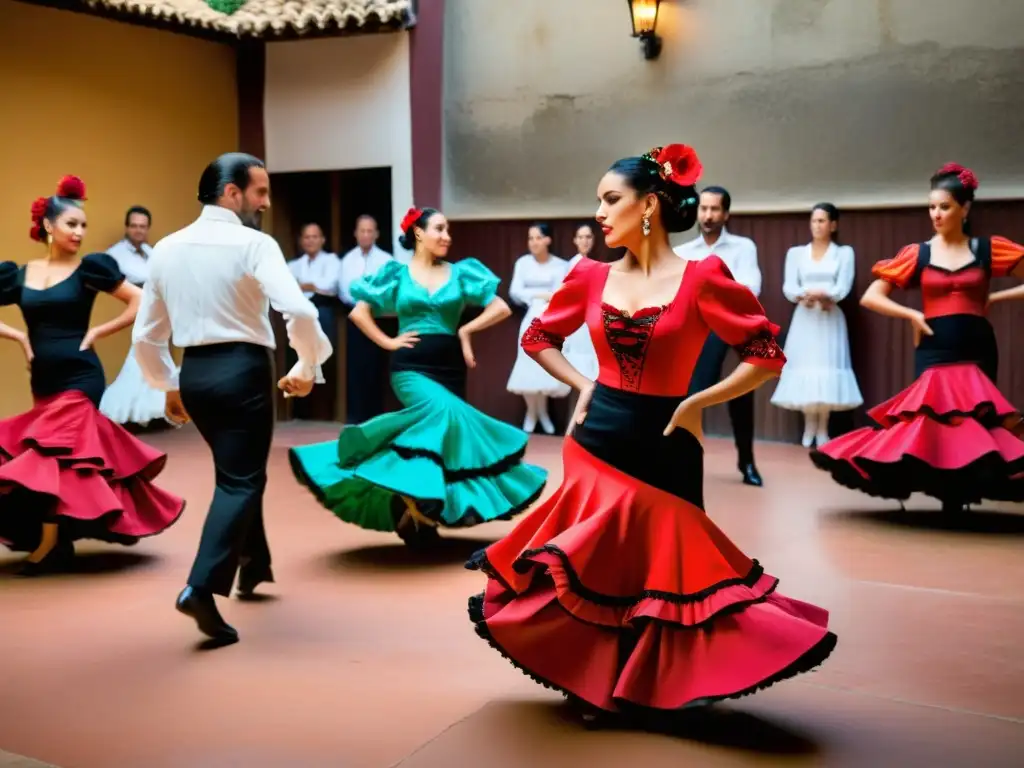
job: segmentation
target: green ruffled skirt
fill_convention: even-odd
[[[418,371],[398,371],[391,375],[392,388],[404,408],[400,411],[383,414],[364,423],[344,428],[337,440],[290,448],[290,463],[297,479],[314,493],[320,503],[344,521],[370,530],[395,531],[396,512],[405,509],[401,497],[412,499],[420,512],[443,527],[466,527],[510,517],[526,509],[542,494],[548,473],[543,468],[521,462],[528,443],[527,433],[479,412],[439,382]]]

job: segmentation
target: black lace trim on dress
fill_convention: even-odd
[[[413,496],[409,497],[416,505],[419,512],[428,519],[446,528],[466,528],[493,521],[508,521],[532,505],[543,493],[547,485],[546,480],[534,493],[498,516],[486,518],[474,507],[469,507],[461,518],[453,523],[443,522],[444,502],[434,499],[424,499]],[[457,480],[450,480],[447,471],[445,475],[446,482],[450,483],[485,477],[494,477],[504,473],[517,464],[525,451],[525,449],[488,467],[477,470],[462,470],[465,474]],[[294,451],[289,451],[289,462],[295,478],[310,491],[322,506],[331,509],[324,491],[308,474]],[[387,493],[392,493],[396,499],[401,499],[402,495],[382,487],[374,486]],[[429,456],[429,452],[423,451],[409,454]],[[400,456],[402,455],[395,447],[389,448]]]
[[[632,607],[647,599],[660,600],[674,604],[685,604],[703,601],[717,592],[730,587],[739,586],[753,587],[764,574],[764,568],[756,559],[752,560],[752,567],[746,576],[723,580],[695,593],[677,593],[658,590],[644,590],[637,595],[627,596],[605,595],[585,586],[564,552],[553,544],[525,551],[512,564],[516,573],[527,574],[532,568],[542,572],[546,570],[546,566],[530,561],[531,557],[544,553],[554,554],[561,562],[573,593],[595,604],[610,607]],[[500,577],[487,558],[485,550],[480,550],[464,566],[470,570],[479,570],[503,585],[509,587]],[[779,583],[777,578],[769,592]]]
[[[656,326],[668,306],[641,311],[631,316],[607,305],[602,305],[602,318],[606,339],[617,361],[620,373],[620,381],[624,390],[638,392],[640,389],[647,351]]]
[[[640,705],[621,699],[615,699],[616,710],[605,710],[584,700],[575,694],[528,669],[511,656],[490,633],[484,614],[484,592],[468,598],[468,614],[477,634],[517,669],[542,686],[560,693],[571,702],[589,710],[619,714],[630,714],[643,719],[663,717],[680,711],[709,705],[719,701],[741,698],[767,688],[775,684],[813,670],[821,665],[831,654],[837,643],[837,636],[830,631],[814,646],[788,666],[752,686],[733,692],[686,702],[683,706],[675,710],[661,709]],[[624,639],[630,635],[639,634],[636,629],[620,632]],[[694,630],[679,626],[680,631],[711,631],[715,630]]]
[[[540,318],[534,318],[528,327],[521,340],[521,346],[538,346],[554,348],[560,350],[563,348],[565,339],[550,332],[543,328],[540,322]]]
[[[874,497],[905,501],[914,493],[921,493],[946,503],[965,504],[978,504],[984,499],[995,501],[1024,502],[1024,458],[1006,462],[998,453],[989,453],[966,465],[955,469],[936,468],[915,457],[907,455],[895,463],[883,464],[853,457],[855,464],[846,459],[836,459],[819,450],[810,452],[810,460],[817,468],[829,473],[838,484]]]

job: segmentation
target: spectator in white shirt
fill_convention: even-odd
[[[216,487],[188,583],[177,599],[177,610],[195,619],[201,631],[222,644],[237,641],[238,633],[221,618],[213,595],[229,596],[237,573],[239,594],[250,595],[259,583],[273,581],[270,554],[263,523],[262,503],[274,423],[271,351],[276,346],[269,316],[269,305],[284,314],[290,345],[297,351],[298,363],[277,384],[290,397],[309,394],[315,380],[322,382],[321,367],[333,350],[319,325],[316,307],[302,295],[275,240],[259,230],[263,213],[270,205],[270,178],[261,160],[242,153],[226,153],[210,164],[201,175],[198,198],[205,205],[197,221],[161,240],[155,247],[133,335],[137,359],[150,384],[167,392],[167,417],[178,423],[192,419],[213,453]],[[168,351],[170,337],[185,352],[180,377]]]
[[[374,343],[350,321],[346,328],[346,423],[355,424],[369,420],[383,411],[383,398],[386,384],[385,379],[386,353]],[[349,311],[356,305],[350,291],[353,283],[361,278],[373,275],[394,257],[376,245],[380,233],[376,221],[372,216],[363,214],[357,220],[354,234],[358,245],[341,258],[338,295]]]
[[[134,206],[127,211],[125,218],[125,237],[106,250],[108,254],[114,258],[128,282],[141,287],[148,277],[148,260],[152,254],[152,248],[147,242],[152,221],[151,213],[146,207]]]
[[[731,196],[725,188],[710,185],[701,192],[698,213],[700,236],[674,249],[679,256],[689,260],[701,260],[712,254],[717,255],[726,264],[736,281],[748,287],[756,296],[760,296],[762,279],[758,261],[756,246],[752,240],[730,233],[725,226],[730,216]],[[759,487],[764,484],[754,462],[753,448],[754,432],[754,392],[729,401],[728,408],[738,454],[738,466],[745,484]],[[690,395],[709,388],[721,379],[722,368],[728,351],[727,345],[713,332],[707,338],[690,383]]]
[[[100,411],[114,422],[121,424],[135,424],[145,427],[153,420],[164,419],[165,397],[163,392],[151,386],[145,379],[135,357],[133,350],[129,348],[128,354],[116,379],[104,392],[100,405]],[[152,248],[147,242],[152,221],[150,211],[141,205],[129,208],[125,216],[125,236],[106,251],[114,258],[125,277],[130,283],[142,287],[147,280],[149,273],[149,259],[152,254]]]

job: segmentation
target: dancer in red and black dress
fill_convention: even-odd
[[[33,203],[31,238],[48,244],[47,257],[21,266],[11,261],[0,263],[0,305],[19,305],[27,326],[27,334],[0,323],[0,337],[20,342],[29,364],[34,407],[24,414],[0,421],[0,541],[13,550],[30,552],[20,569],[21,575],[35,575],[60,568],[73,553],[73,540],[87,538],[132,545],[140,538],[160,533],[177,520],[184,506],[183,500],[150,484],[164,466],[167,455],[148,446],[98,412],[105,385],[103,368],[93,346],[96,341],[133,323],[141,298],[141,290],[127,282],[113,258],[103,253],[77,257],[86,228],[84,183],[75,177],[64,177],[55,195]],[[102,290],[128,305],[122,314],[105,324],[88,328],[96,294]]]
[[[590,715],[638,709],[648,715],[738,697],[813,668],[829,655],[837,640],[828,629],[826,610],[777,594],[777,580],[735,546],[704,512],[701,410],[751,391],[779,374],[785,359],[775,339],[777,331],[750,290],[735,281],[719,257],[692,263],[674,256],[666,233],[687,230],[695,222],[700,165],[694,150],[675,144],[615,163],[599,184],[597,217],[610,247],[626,246],[628,255],[613,265],[584,260],[572,270],[521,343],[552,375],[581,391],[572,430],[563,447],[564,481],[558,490],[503,539],[476,555],[466,566],[489,576],[484,593],[470,599],[469,612],[479,634],[529,676],[587,705]],[[729,377],[687,398],[688,383],[707,335],[712,331],[739,351],[743,362]],[[601,367],[595,384],[584,377],[560,354],[563,340],[584,324],[589,328]]]
[[[916,342],[914,384],[868,413],[879,425],[859,429],[828,442],[810,456],[817,467],[829,472],[839,484],[873,495],[903,501],[916,491],[941,500],[945,512],[957,511],[982,499],[1024,501],[1024,442],[1013,433],[1020,433],[1020,412],[995,387],[999,355],[994,332],[985,315],[989,303],[1024,297],[1020,287],[989,295],[991,277],[1024,277],[1024,247],[999,236],[970,238],[965,225],[978,183],[972,171],[951,163],[938,171],[931,180],[930,213],[936,235],[929,241],[904,247],[895,258],[879,262],[872,270],[876,279],[864,294],[860,304],[879,313],[907,320],[913,325]],[[889,298],[893,288],[908,289],[921,288],[924,311],[913,310]]]

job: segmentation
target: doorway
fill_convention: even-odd
[[[267,231],[275,238],[289,261],[302,255],[299,240],[303,226],[312,223],[319,224],[326,241],[324,249],[342,257],[356,246],[355,230],[359,216],[370,215],[377,221],[379,232],[377,244],[383,251],[392,252],[392,199],[390,167],[329,171],[271,173],[272,204]],[[298,417],[309,420],[345,422],[346,416],[346,355],[345,343],[348,308],[337,300],[335,310],[337,321],[335,351],[324,372],[329,385],[317,385],[304,402],[297,403],[278,394],[278,420],[288,420]],[[276,362],[279,375],[287,371],[296,358],[289,347],[283,319],[279,313],[271,310],[277,345]]]

